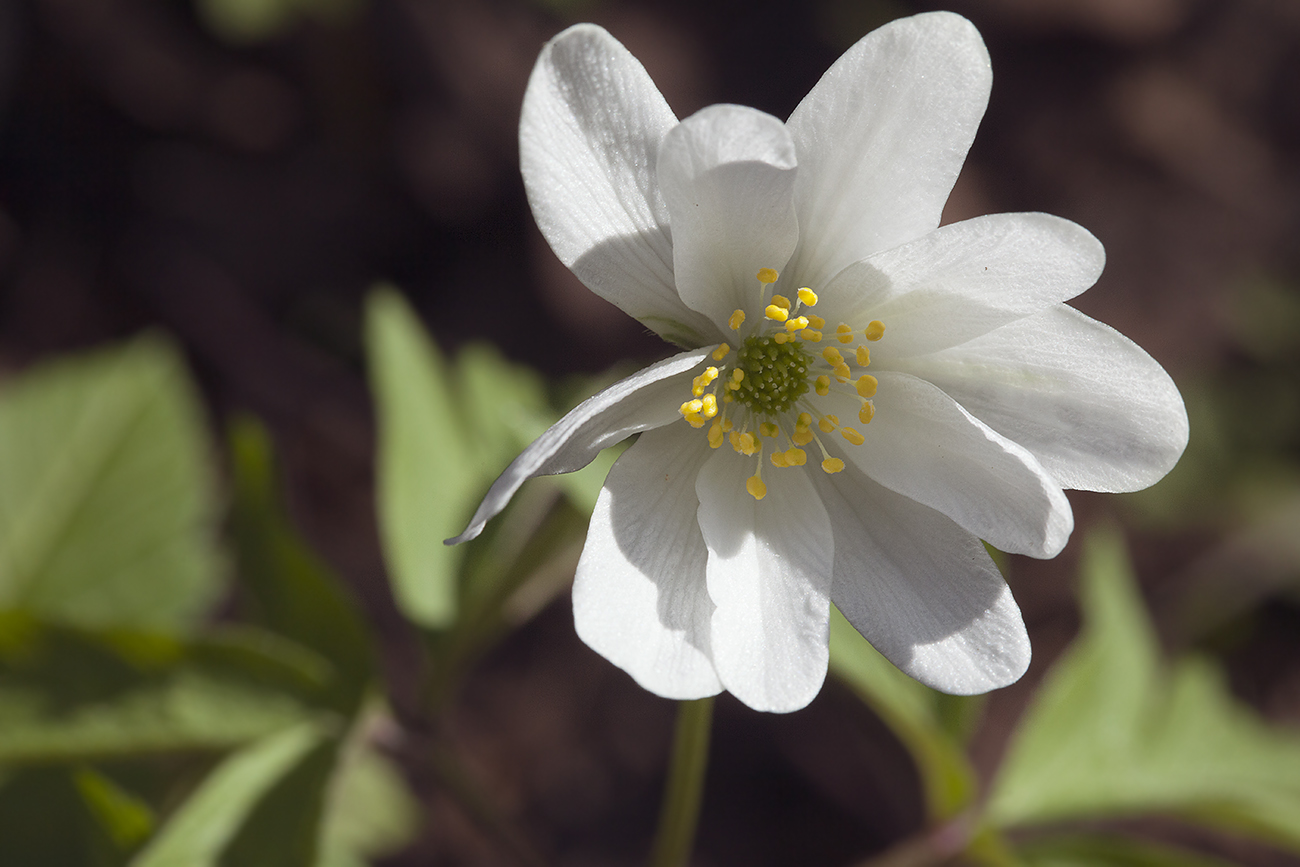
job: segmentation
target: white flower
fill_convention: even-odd
[[[476,536],[527,478],[579,469],[604,448],[641,433],[612,469],[596,506],[573,588],[576,629],[583,640],[655,694],[687,700],[727,690],[755,709],[789,712],[816,695],[827,671],[829,606],[832,601],[876,648],[908,674],[942,691],[973,694],[1014,682],[1028,666],[1030,648],[1020,612],[979,539],[1005,551],[1050,558],[1064,547],[1074,522],[1063,488],[1126,492],[1153,484],[1175,464],[1189,436],[1183,403],[1167,373],[1133,342],[1062,303],[1094,284],[1105,261],[1100,242],[1075,223],[1038,213],[992,215],[939,228],[940,214],[986,106],[992,76],[987,51],[972,24],[952,13],[929,13],[897,21],[864,37],[829,70],[786,122],[751,108],[717,104],[679,123],[640,64],[602,28],[573,26],[544,46],[526,90],[520,132],[522,172],[536,221],[557,255],[588,287],[686,351],[645,369],[584,402],[527,448],[494,484],[460,541]]]

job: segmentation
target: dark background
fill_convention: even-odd
[[[50,356],[159,327],[180,342],[209,402],[214,427],[237,409],[258,413],[276,432],[297,523],[357,591],[386,642],[386,671],[397,705],[410,698],[414,639],[389,601],[372,515],[373,424],[359,338],[362,298],[378,279],[401,286],[446,350],[481,339],[550,375],[599,371],[618,361],[654,359],[667,349],[635,322],[586,291],[553,257],[532,224],[518,175],[515,133],[524,83],[542,42],[573,20],[602,23],[645,64],[680,117],[712,102],[748,103],[784,118],[845,47],[888,18],[939,6],[905,2],[721,2],[365,0],[342,6],[298,4],[256,33],[223,27],[219,0],[0,0],[0,377]],[[1080,221],[1107,245],[1107,271],[1075,305],[1133,338],[1162,362],[1189,395],[1196,450],[1205,405],[1238,454],[1265,451],[1285,462],[1297,454],[1296,304],[1300,267],[1300,4],[1294,0],[969,0],[946,5],[977,23],[993,55],[994,85],[989,111],[945,215],[949,221],[995,211],[1042,210]],[[537,849],[567,865],[639,862],[652,832],[673,710],[577,642],[563,597],[487,657],[455,707],[450,724],[474,771]],[[701,864],[851,864],[916,830],[922,814],[907,755],[847,690],[831,683],[808,710],[784,717],[756,714],[725,697],[720,702],[700,843]],[[1272,586],[1229,623],[1196,630],[1178,618],[1192,579],[1249,517],[1215,502],[1217,478],[1197,459],[1157,510],[1128,499],[1071,494],[1081,526],[1117,517],[1129,523],[1137,565],[1170,647],[1208,646],[1228,661],[1236,692],[1277,722],[1300,724],[1300,606]],[[1078,545],[1051,563],[1013,559],[1008,574],[1035,641],[1036,660],[1024,682],[993,696],[973,749],[980,768],[992,769],[1010,724],[1077,625],[1071,586]],[[412,772],[429,817],[423,838],[394,864],[510,863],[430,780]],[[1286,862],[1264,850],[1158,823],[1140,828],[1259,865]]]

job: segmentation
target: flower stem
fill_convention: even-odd
[[[688,863],[693,847],[700,809],[708,755],[714,697],[679,702],[668,778],[650,862],[651,867],[682,867]]]

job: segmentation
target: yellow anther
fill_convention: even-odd
[[[788,311],[792,308],[791,300],[785,296],[777,294],[772,295],[771,303],[776,306]]]
[[[720,344],[718,348],[713,351],[712,356],[714,360],[721,361],[730,351],[730,347],[726,342]]]
[[[710,448],[715,449],[719,448],[723,444],[724,436],[722,425],[718,421],[714,421],[709,430],[707,436]]]
[[[794,338],[785,332],[778,332],[772,337],[777,344],[783,344]]]
[[[798,446],[803,446],[813,441],[814,436],[808,426],[797,426],[794,433],[791,437],[791,441]]]
[[[818,297],[816,293],[808,287],[804,287],[799,289],[797,294],[800,301],[807,306],[815,306],[818,301]]]
[[[679,409],[680,413],[684,416],[699,413],[703,406],[703,401],[698,398],[682,403]]]
[[[844,462],[837,458],[829,457],[822,461],[821,466],[824,471],[829,474],[833,474],[844,470]]]
[[[733,447],[737,452],[748,456],[757,453],[761,448],[754,434],[749,432],[738,434],[732,442]]]
[[[827,362],[833,366],[840,364],[844,358],[837,348],[829,347],[822,351],[822,356]]]
[[[722,422],[722,429],[725,431],[733,431],[734,425],[731,419],[724,419]]]
[[[690,413],[683,416],[689,424],[696,429],[701,428],[706,424],[706,419],[698,413]]]
[[[701,397],[706,386],[718,377],[718,371],[716,367],[709,367],[701,374],[693,379],[692,394],[696,397]]]
[[[812,416],[807,412],[801,412],[796,419],[796,427],[809,427],[812,422]]]
[[[744,311],[740,309],[736,309],[730,317],[728,323],[731,330],[738,330],[745,320],[745,315]]]
[[[704,418],[709,419],[713,418],[718,413],[718,403],[715,394],[707,394],[702,397],[702,409],[700,413]]]
[[[778,437],[779,429],[775,423],[768,422],[764,422],[759,424],[759,432],[761,436],[766,436],[772,438]]]
[[[860,422],[865,425],[870,423],[875,413],[874,405],[868,401],[864,401],[858,415]]]
[[[825,327],[826,321],[825,319],[814,314],[808,314],[809,322],[812,328],[820,330]]]
[[[734,369],[732,374],[732,378],[734,382],[738,383],[742,382],[745,376],[745,371],[741,368]]]
[[[775,304],[770,304],[765,308],[764,313],[765,317],[776,322],[785,322],[788,317],[788,310]]]
[[[830,383],[829,377],[825,375],[819,375],[814,382],[814,391],[820,396],[825,396],[829,393]]]
[[[770,460],[773,465],[779,468],[788,468],[790,465],[786,457],[786,453],[781,451],[775,451],[770,455]]]
[[[856,351],[856,360],[859,366],[865,367],[870,365],[870,353],[868,347],[864,346],[859,346]]]
[[[746,483],[746,491],[757,500],[762,500],[766,495],[766,487],[760,476],[756,475],[749,478]]]
[[[786,323],[786,330],[790,332],[801,331],[809,326],[809,321],[807,317],[803,316],[799,316],[789,320]]]
[[[840,323],[836,329],[838,341],[846,344],[853,341],[853,329],[845,323]]]
[[[734,399],[732,395],[728,393],[723,395],[722,402],[725,404],[734,402]],[[730,384],[728,384],[728,388],[730,388]]]
[[[830,433],[838,426],[839,422],[838,417],[832,414],[828,414],[819,420],[818,425],[822,432],[826,433]]]
[[[821,331],[819,331],[809,328],[801,331],[799,335],[803,340],[816,343],[821,341],[823,336]]]
[[[784,454],[785,459],[790,466],[802,466],[806,464],[807,460],[807,456],[805,451],[799,448],[792,448],[787,450]]]
[[[842,362],[834,368],[833,372],[839,382],[843,383],[848,381],[852,375],[850,367],[845,363]]]
[[[760,283],[767,284],[775,283],[779,277],[779,273],[775,269],[769,268],[762,268],[757,272],[756,277]]]
[[[871,341],[877,341],[882,338],[885,328],[884,323],[878,320],[873,320],[867,326],[864,331],[864,336]]]
[[[875,395],[878,387],[878,380],[873,376],[868,374],[864,374],[857,379],[856,388],[858,394],[864,398],[870,398]]]
[[[857,430],[849,427],[845,427],[841,429],[841,434],[846,440],[855,445],[862,445],[866,438]]]

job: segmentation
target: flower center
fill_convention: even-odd
[[[757,469],[745,488],[758,501],[767,494],[762,475],[765,452],[773,466],[781,469],[806,465],[807,455],[802,447],[815,443],[822,455],[821,469],[830,474],[844,470],[844,461],[831,455],[813,425],[823,434],[839,433],[850,445],[861,445],[866,439],[855,427],[842,426],[837,416],[819,412],[807,392],[824,397],[834,390],[854,395],[860,402],[858,422],[868,425],[876,411],[871,400],[879,384],[874,376],[860,371],[855,378],[850,362],[864,369],[871,363],[868,346],[858,343],[859,334],[845,322],[837,326],[834,337],[843,348],[827,347],[817,354],[808,345],[822,342],[825,320],[809,312],[819,299],[809,287],[800,289],[794,302],[780,295],[767,296],[768,288],[779,278],[776,271],[766,267],[756,274],[763,291],[764,317],[743,340],[730,361],[731,347],[723,342],[711,355],[720,366],[708,366],[692,383],[692,399],[681,404],[680,413],[696,429],[710,423],[707,437],[711,448],[720,448],[725,440],[737,453],[757,457]],[[861,338],[873,342],[882,338],[885,324],[875,319],[861,331]],[[732,331],[739,331],[747,318],[743,310],[736,310],[728,320]]]

